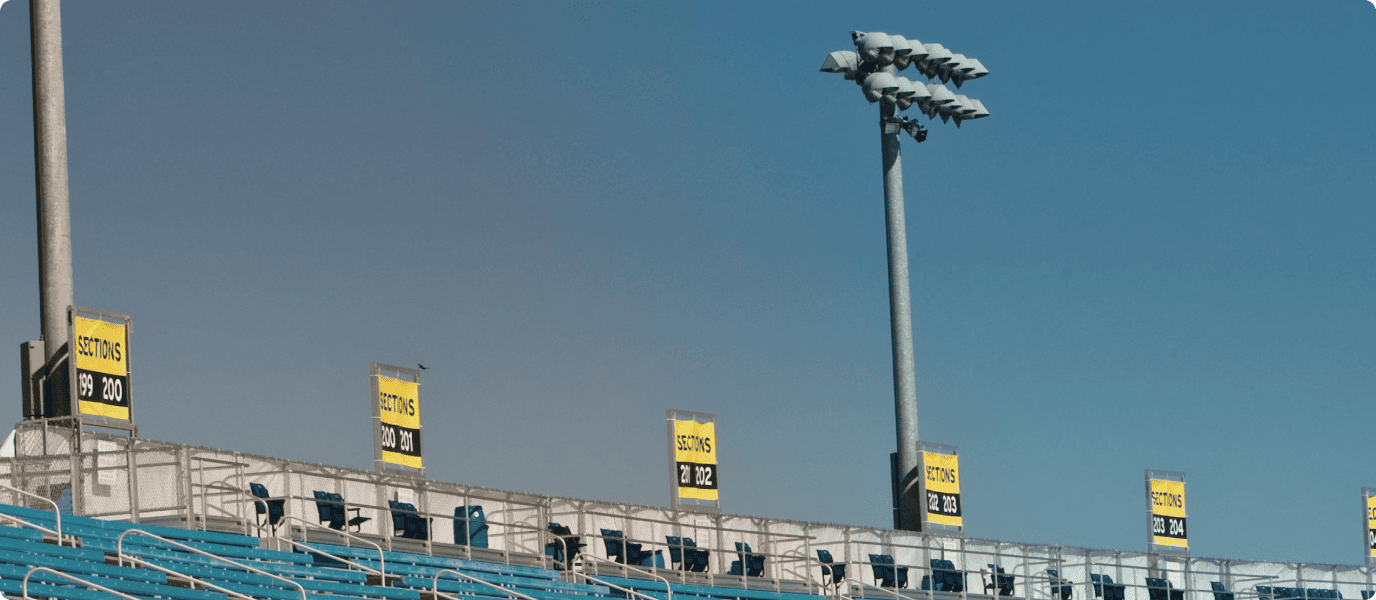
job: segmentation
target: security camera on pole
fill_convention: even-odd
[[[931,119],[940,117],[943,123],[953,120],[958,128],[962,122],[990,116],[980,101],[955,94],[940,83],[922,84],[897,75],[910,65],[929,79],[954,83],[958,89],[965,81],[981,78],[989,73],[978,60],[950,52],[939,44],[926,44],[894,34],[855,32],[851,34],[857,51],[839,51],[829,54],[821,68],[823,72],[841,73],[861,87],[868,102],[879,103],[887,233],[896,420],[898,448],[895,479],[896,529],[922,532],[926,514],[921,503],[920,458],[913,355],[899,132],[904,130],[918,142],[926,141],[927,131],[917,120],[897,114],[914,106]]]

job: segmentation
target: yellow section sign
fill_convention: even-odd
[[[963,518],[961,509],[958,455],[923,451],[923,460],[928,522],[955,527],[963,527]]]
[[[421,447],[421,428],[419,383],[376,374],[378,395],[375,399],[381,423],[380,434],[383,460],[388,463],[419,469],[424,468]]]
[[[125,323],[115,323],[73,315],[72,331],[75,363],[77,400],[81,414],[129,421],[129,390],[128,345],[127,329]]]
[[[674,420],[674,453],[678,477],[677,482],[679,497],[710,501],[718,501],[717,454],[714,422],[700,422],[688,420]]]
[[[1184,482],[1155,479],[1150,479],[1151,524],[1152,544],[1156,545],[1188,548],[1186,521],[1185,488]]]
[[[1368,553],[1369,557],[1376,557],[1376,496],[1366,496],[1366,503],[1367,525],[1367,539]]]

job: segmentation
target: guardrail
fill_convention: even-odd
[[[53,505],[53,510],[55,517],[55,528],[59,546],[63,545],[63,537],[61,531],[61,513],[57,503],[45,497],[17,488],[4,484],[0,484],[0,489],[4,489],[19,493],[29,497],[37,498]]]
[[[117,539],[117,556],[121,566],[125,558],[123,550],[123,541],[126,536],[133,534],[149,537],[172,545],[187,551],[238,567],[247,571],[287,583],[297,588],[300,592],[303,600],[307,600],[306,591],[299,583],[238,562],[227,559],[182,543],[137,529],[130,529],[121,533]]]

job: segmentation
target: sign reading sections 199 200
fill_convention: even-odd
[[[72,319],[72,338],[75,372],[74,386],[80,414],[129,421],[130,408],[128,346],[127,324],[88,318],[73,314]]]

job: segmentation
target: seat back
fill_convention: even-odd
[[[669,548],[671,562],[683,563],[683,545],[680,537],[676,536],[667,536],[666,534],[665,538]]]
[[[600,529],[605,548],[608,558],[617,562],[624,562],[624,552],[623,548],[624,538],[624,534],[621,530],[604,529]]]
[[[485,516],[481,505],[456,506],[454,513],[453,528],[455,543],[459,545],[468,545],[473,547],[484,548],[488,547],[487,534],[488,526],[485,520]]]

